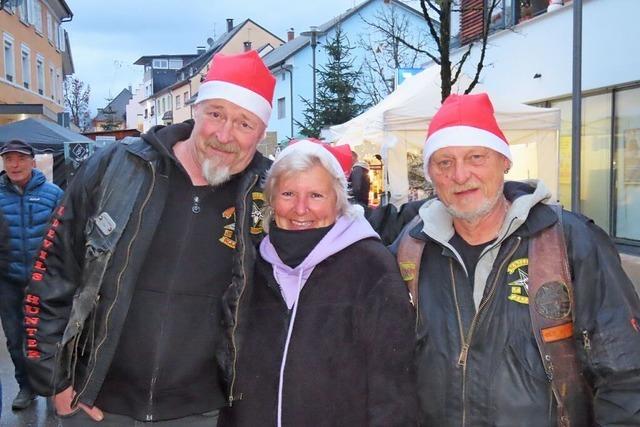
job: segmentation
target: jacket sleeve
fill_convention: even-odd
[[[95,173],[98,156],[94,159],[90,159],[82,166],[59,205],[55,208],[49,226],[35,260],[30,282],[26,287],[24,304],[25,350],[27,369],[32,386],[37,393],[46,396],[54,394],[69,386],[68,374],[60,362],[63,334],[67,325],[75,292],[79,286],[84,256],[84,229],[88,216],[92,211],[91,190],[96,183]]]
[[[389,272],[379,277],[364,304],[365,320],[363,328],[367,345],[367,369],[369,393],[367,397],[368,426],[407,426],[416,425],[417,409],[413,355],[415,343],[414,333],[415,321],[415,313],[410,303],[409,294],[397,268],[389,268]]]
[[[587,378],[591,384],[594,394],[594,412],[596,425],[640,425],[640,302],[633,285],[623,269],[618,252],[606,233],[590,221],[585,219],[570,231],[567,242],[576,299],[575,332],[578,343],[578,351]]]
[[[4,277],[5,273],[9,266],[9,257],[10,253],[8,224],[7,224],[3,214],[0,211],[0,278]]]

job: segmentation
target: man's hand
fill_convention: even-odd
[[[102,421],[104,417],[103,413],[97,406],[90,407],[80,402],[79,401],[77,407],[71,407],[71,403],[76,393],[70,386],[68,388],[52,397],[56,413],[60,416],[70,415],[78,410],[84,410],[94,421]]]

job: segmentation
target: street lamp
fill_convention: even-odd
[[[300,35],[310,37],[310,45],[312,49],[312,59],[313,81],[313,98],[314,118],[315,120],[316,110],[316,47],[318,43],[317,37],[322,34],[322,33],[317,26],[311,26],[309,31],[302,32]]]

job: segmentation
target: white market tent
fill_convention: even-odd
[[[382,101],[359,116],[343,124],[330,127],[331,133],[337,145],[348,144],[353,148],[364,144],[373,147],[376,152],[381,154],[386,168],[386,190],[390,192],[390,201],[398,206],[407,201],[409,187],[407,169],[407,152],[421,153],[429,122],[441,104],[439,66],[433,66],[408,79]],[[558,134],[560,126],[560,109],[533,107],[507,99],[508,94],[489,93],[499,125],[509,141],[514,161],[507,178],[511,180],[541,178],[557,199],[558,181]],[[452,93],[463,93],[470,80],[467,76],[461,76],[457,85],[452,89]],[[487,92],[481,85],[477,85],[472,93]]]

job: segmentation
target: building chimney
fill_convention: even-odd
[[[287,33],[287,41],[292,41],[295,37],[294,28],[290,28]]]
[[[227,32],[231,32],[233,28],[233,18],[228,18],[226,19],[227,25]]]
[[[200,55],[204,54],[206,52],[206,48],[203,46],[197,46],[197,54]]]
[[[244,51],[246,52],[251,50],[252,46],[252,42],[250,41],[246,41],[242,44],[244,44]]]

